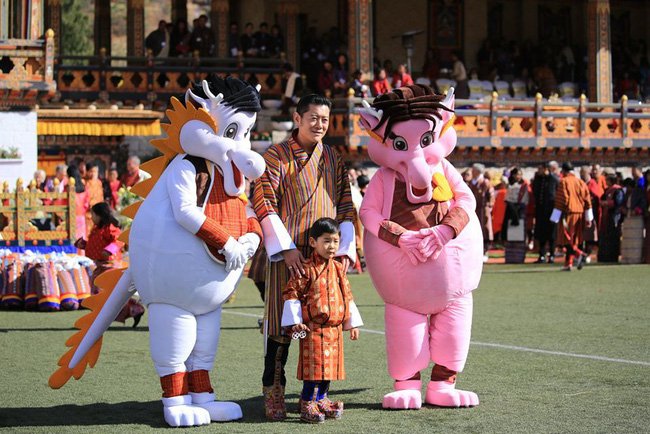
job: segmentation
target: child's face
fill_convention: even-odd
[[[99,217],[95,212],[91,211],[91,218],[94,225],[98,225],[100,223],[100,219]]]
[[[112,182],[117,180],[118,178],[118,172],[114,170],[113,170],[109,172],[109,180]]]
[[[324,233],[316,239],[310,237],[309,241],[310,245],[322,258],[329,259],[334,257],[339,248],[340,236],[338,233]]]

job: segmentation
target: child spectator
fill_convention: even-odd
[[[393,79],[392,85],[395,88],[403,87],[415,84],[412,78],[407,72],[407,68],[405,64],[400,64],[397,69],[397,71]]]
[[[304,265],[304,274],[290,279],[283,293],[283,297],[285,301],[282,322],[282,327],[290,327],[294,337],[300,337],[300,356],[297,376],[304,384],[299,403],[301,420],[310,423],[323,423],[326,418],[340,419],[343,412],[343,402],[331,402],[328,396],[330,380],[345,380],[342,330],[350,330],[350,340],[358,340],[358,327],[363,324],[350,290],[350,286],[345,274],[346,270],[334,258],[339,248],[340,234],[340,227],[332,218],[321,218],[315,222],[310,230],[309,244],[314,250],[312,256]]]
[[[96,294],[101,291],[95,284],[96,278],[101,274],[112,269],[121,267],[121,250],[123,243],[117,240],[121,233],[119,223],[113,215],[109,206],[105,201],[94,205],[91,209],[91,215],[94,226],[87,239],[80,238],[75,242],[75,246],[80,249],[85,249],[86,256],[94,261],[96,266],[91,277],[92,294]],[[137,326],[144,312],[144,306],[132,297],[114,320],[124,323],[127,318],[134,318],[133,328]]]
[[[388,81],[387,77],[387,73],[385,68],[379,68],[376,74],[372,84],[373,92],[373,96],[377,96],[391,91],[391,87]]]
[[[108,202],[112,209],[116,209],[119,198],[119,194],[118,191],[120,187],[121,183],[118,176],[118,172],[116,168],[111,168],[109,172],[108,183],[110,190],[110,195],[107,202]]]
[[[67,176],[69,180],[74,178],[75,200],[76,232],[76,238],[82,238],[87,235],[86,214],[90,207],[89,196],[82,179],[79,170],[76,165],[72,165],[67,168]],[[66,190],[70,187],[68,182],[66,185]]]

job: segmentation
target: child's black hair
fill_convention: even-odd
[[[330,218],[321,218],[315,221],[310,230],[310,237],[316,240],[323,234],[340,234],[341,230],[339,224],[334,220]]]
[[[99,217],[100,221],[97,227],[102,228],[111,224],[119,228],[120,224],[113,214],[111,209],[109,205],[105,202],[100,202],[92,206],[91,211]]]

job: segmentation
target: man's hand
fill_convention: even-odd
[[[303,265],[306,262],[301,252],[297,249],[292,249],[290,250],[286,250],[282,252],[284,259],[286,265],[289,271],[291,278],[302,277],[306,276]]]
[[[291,327],[291,332],[302,332],[300,331],[310,332],[310,329],[305,325],[307,324],[299,323],[301,324],[296,324]]]
[[[350,339],[353,340],[357,340],[359,336],[359,329],[357,328],[354,328],[350,329]]]

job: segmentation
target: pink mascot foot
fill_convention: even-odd
[[[422,380],[409,380],[405,381],[395,381],[395,391],[385,395],[383,399],[383,408],[388,409],[419,409],[422,405],[421,388]]]
[[[447,381],[432,381],[428,383],[426,395],[425,403],[431,405],[442,407],[473,407],[479,405],[479,399],[476,393],[468,391],[456,390],[455,387],[455,383]]]

